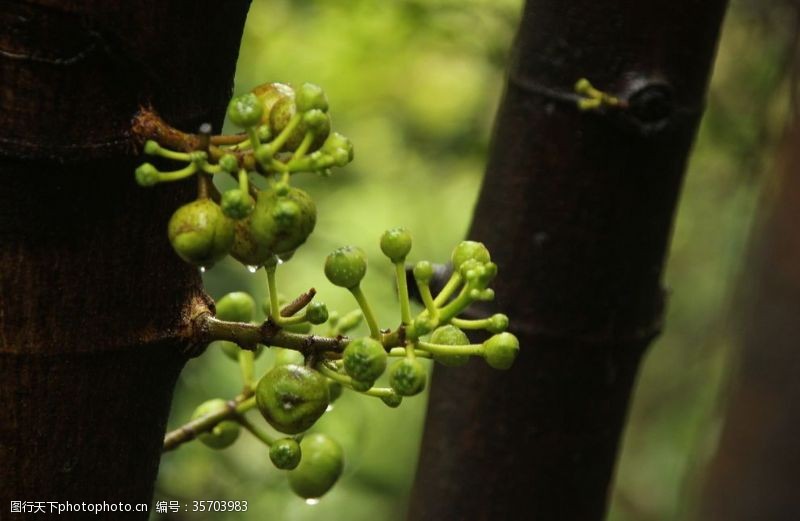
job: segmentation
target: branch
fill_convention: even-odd
[[[240,395],[233,399],[227,402],[227,408],[217,412],[199,417],[186,423],[177,429],[169,432],[165,435],[162,452],[166,452],[175,449],[182,444],[190,441],[194,439],[199,435],[206,432],[210,432],[216,425],[225,420],[234,419],[253,407],[256,402],[251,390],[249,393]]]

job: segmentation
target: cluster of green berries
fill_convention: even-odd
[[[227,357],[239,363],[244,383],[242,392],[233,400],[213,399],[199,406],[182,432],[193,432],[204,445],[220,450],[233,444],[244,427],[267,445],[269,459],[278,469],[287,470],[290,486],[301,498],[319,498],[333,486],[345,468],[342,449],[332,438],[309,431],[345,389],[382,400],[389,407],[398,407],[405,398],[420,394],[426,387],[429,372],[425,359],[451,366],[463,366],[473,357],[483,358],[494,369],[510,369],[520,349],[516,337],[507,331],[509,318],[500,313],[479,320],[459,317],[474,302],[494,299],[494,291],[489,287],[498,270],[484,244],[467,240],[455,246],[451,256],[453,274],[438,294],[432,295],[433,264],[421,260],[413,266],[413,277],[424,307],[412,315],[405,267],[412,247],[412,235],[404,228],[389,229],[380,238],[380,249],[394,266],[401,319],[389,329],[379,327],[361,284],[367,272],[367,258],[361,249],[350,245],[335,250],[324,260],[324,274],[331,283],[350,292],[359,308],[343,315],[329,311],[324,303],[314,300],[314,292],[287,305],[277,290],[276,273],[281,260],[288,260],[314,229],[317,208],[308,194],[289,185],[289,174],[301,171],[325,173],[333,166],[343,166],[353,159],[352,147],[345,137],[331,132],[327,98],[319,87],[307,83],[296,89],[272,82],[231,100],[227,117],[244,131],[241,135],[208,137],[204,150],[174,151],[148,140],[144,152],[189,164],[176,172],[161,172],[147,162],[137,169],[136,178],[143,187],[196,175],[200,181],[199,199],[178,209],[169,221],[168,237],[177,254],[188,263],[206,268],[228,254],[249,266],[265,267],[268,296],[262,307],[265,319],[256,322],[256,301],[245,292],[232,292],[216,301],[216,316],[207,320],[218,325],[215,343]],[[268,346],[275,354],[273,366],[259,378],[254,378],[254,361]],[[238,180],[238,187],[214,196],[212,176],[226,173]],[[246,418],[245,413],[254,408],[278,436],[269,434]],[[470,342],[467,330],[484,330],[492,336],[480,343]],[[254,173],[266,178],[266,188],[259,190],[249,181]],[[364,321],[368,327],[369,335],[345,337]]]
[[[168,237],[176,253],[186,262],[208,268],[229,254],[248,266],[262,266],[287,258],[304,243],[315,227],[317,213],[315,204],[306,192],[290,185],[290,175],[299,172],[314,172],[328,176],[332,167],[345,165],[353,159],[353,146],[346,137],[331,131],[327,97],[320,87],[307,82],[296,89],[282,83],[267,83],[232,99],[227,110],[229,120],[244,131],[234,136],[206,136],[206,149],[186,151],[171,150],[152,140],[145,142],[145,154],[187,163],[177,171],[161,172],[152,163],[145,163],[136,169],[136,180],[142,187],[199,176],[201,189],[196,200],[179,208],[168,222]],[[209,181],[215,175],[233,176],[238,185],[219,195]],[[256,174],[266,179],[266,188],[258,189],[250,180]]]

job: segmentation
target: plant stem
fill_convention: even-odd
[[[409,303],[408,287],[406,277],[405,269],[403,260],[395,263],[395,268],[397,284],[401,310],[401,320],[404,325],[410,325],[411,321],[410,302]]]
[[[439,293],[434,300],[434,304],[438,307],[444,305],[461,283],[462,279],[461,275],[455,270],[446,284]]]
[[[370,330],[371,337],[377,340],[381,341],[381,334],[374,315],[368,302],[359,284],[358,286],[350,289],[358,304],[361,309]]]

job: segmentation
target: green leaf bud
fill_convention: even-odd
[[[297,110],[301,112],[306,112],[313,109],[317,109],[323,112],[328,112],[329,104],[327,98],[322,88],[317,85],[310,83],[304,83],[296,90],[296,100]]]
[[[322,433],[313,433],[304,437],[300,444],[302,455],[299,465],[288,473],[288,478],[291,489],[299,496],[306,499],[314,499],[322,496],[331,489],[341,475],[344,467],[344,458],[342,448],[332,439]]]
[[[252,322],[255,312],[255,302],[251,295],[245,292],[230,292],[225,295],[216,302],[216,316],[221,320],[239,322]]]
[[[262,415],[271,426],[282,433],[297,434],[310,428],[325,411],[330,401],[329,391],[326,378],[316,371],[304,366],[294,365],[276,366],[263,376],[256,388],[256,404]]]
[[[513,364],[519,352],[519,341],[512,333],[504,332],[493,336],[483,343],[485,361],[492,367],[496,369],[509,369]]]
[[[269,455],[270,459],[276,468],[284,470],[291,470],[297,467],[301,460],[301,450],[300,446],[296,440],[292,438],[283,438],[275,441],[269,450]]]
[[[388,355],[382,344],[378,341],[369,337],[355,339],[349,342],[343,353],[343,363],[345,371],[355,380],[369,382],[373,382],[382,375],[386,368]]]
[[[362,250],[353,246],[346,246],[337,249],[327,256],[325,263],[324,270],[326,276],[334,285],[350,289],[358,286],[365,275],[367,267],[366,256]]]
[[[482,243],[473,241],[463,241],[454,248],[451,257],[451,261],[455,270],[460,270],[463,263],[472,258],[480,263],[487,263],[491,260],[489,251]]]
[[[143,187],[151,187],[158,183],[160,179],[160,173],[155,166],[149,163],[144,163],[135,170],[135,179],[138,184]]]
[[[239,169],[239,164],[237,158],[232,154],[225,154],[220,158],[218,163],[223,170],[230,173],[236,173]]]
[[[403,262],[409,253],[412,246],[412,238],[410,233],[406,228],[396,227],[384,232],[380,240],[380,247],[383,253],[394,263]]]
[[[239,436],[240,426],[236,421],[225,420],[220,422],[211,429],[211,431],[200,434],[197,438],[205,445],[214,449],[223,449],[233,444]],[[196,419],[200,417],[221,412],[228,409],[226,401],[221,399],[213,399],[203,403],[195,409],[192,415],[192,419]]]
[[[233,244],[234,236],[234,221],[225,216],[220,207],[209,199],[200,199],[179,208],[172,216],[168,224],[168,236],[173,248],[180,257],[187,262],[195,265],[207,267],[212,265],[227,255]]]
[[[324,324],[328,319],[328,310],[326,305],[322,302],[316,301],[309,303],[306,309],[306,319],[312,324]]]
[[[243,190],[236,188],[224,192],[222,196],[221,207],[226,216],[236,220],[242,219],[248,216],[253,210],[255,206],[255,201],[249,193]]]
[[[401,396],[412,396],[418,394],[425,389],[427,375],[424,366],[416,359],[404,358],[393,364],[389,371],[389,380],[391,388]]]

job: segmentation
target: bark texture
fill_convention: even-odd
[[[129,123],[139,104],[151,104],[174,126],[193,131],[204,120],[219,126],[229,94],[248,1],[57,1],[0,1],[0,118],[0,350],[0,519],[18,517],[10,512],[10,501],[128,502],[150,504],[173,386],[190,348],[182,334],[194,304],[206,304],[197,270],[182,263],[171,251],[164,231],[171,212],[193,197],[193,184],[147,191],[134,183],[137,150]],[[135,519],[132,515],[109,512],[104,515],[73,514],[65,519]]]
[[[800,379],[800,320],[800,236],[797,225],[800,214],[800,121],[797,117],[787,132],[779,154],[777,178],[770,184],[760,220],[751,239],[751,249],[740,292],[737,324],[741,325],[741,351],[738,371],[726,398],[725,421],[718,449],[708,469],[699,509],[693,519],[736,521],[759,519],[785,521],[800,519],[800,499],[797,494],[797,486],[800,481]]]
[[[487,172],[469,236],[487,244],[500,268],[495,299],[512,320],[511,330],[521,338],[521,355],[509,372],[497,372],[478,362],[455,371],[437,366],[409,520],[505,519],[587,521],[604,518],[609,485],[632,386],[643,351],[660,329],[663,310],[662,269],[686,162],[699,120],[726,1],[658,0],[653,2],[528,0],[517,37],[506,90],[497,118]],[[627,101],[628,108],[597,113],[579,113],[570,92],[580,76]]]

